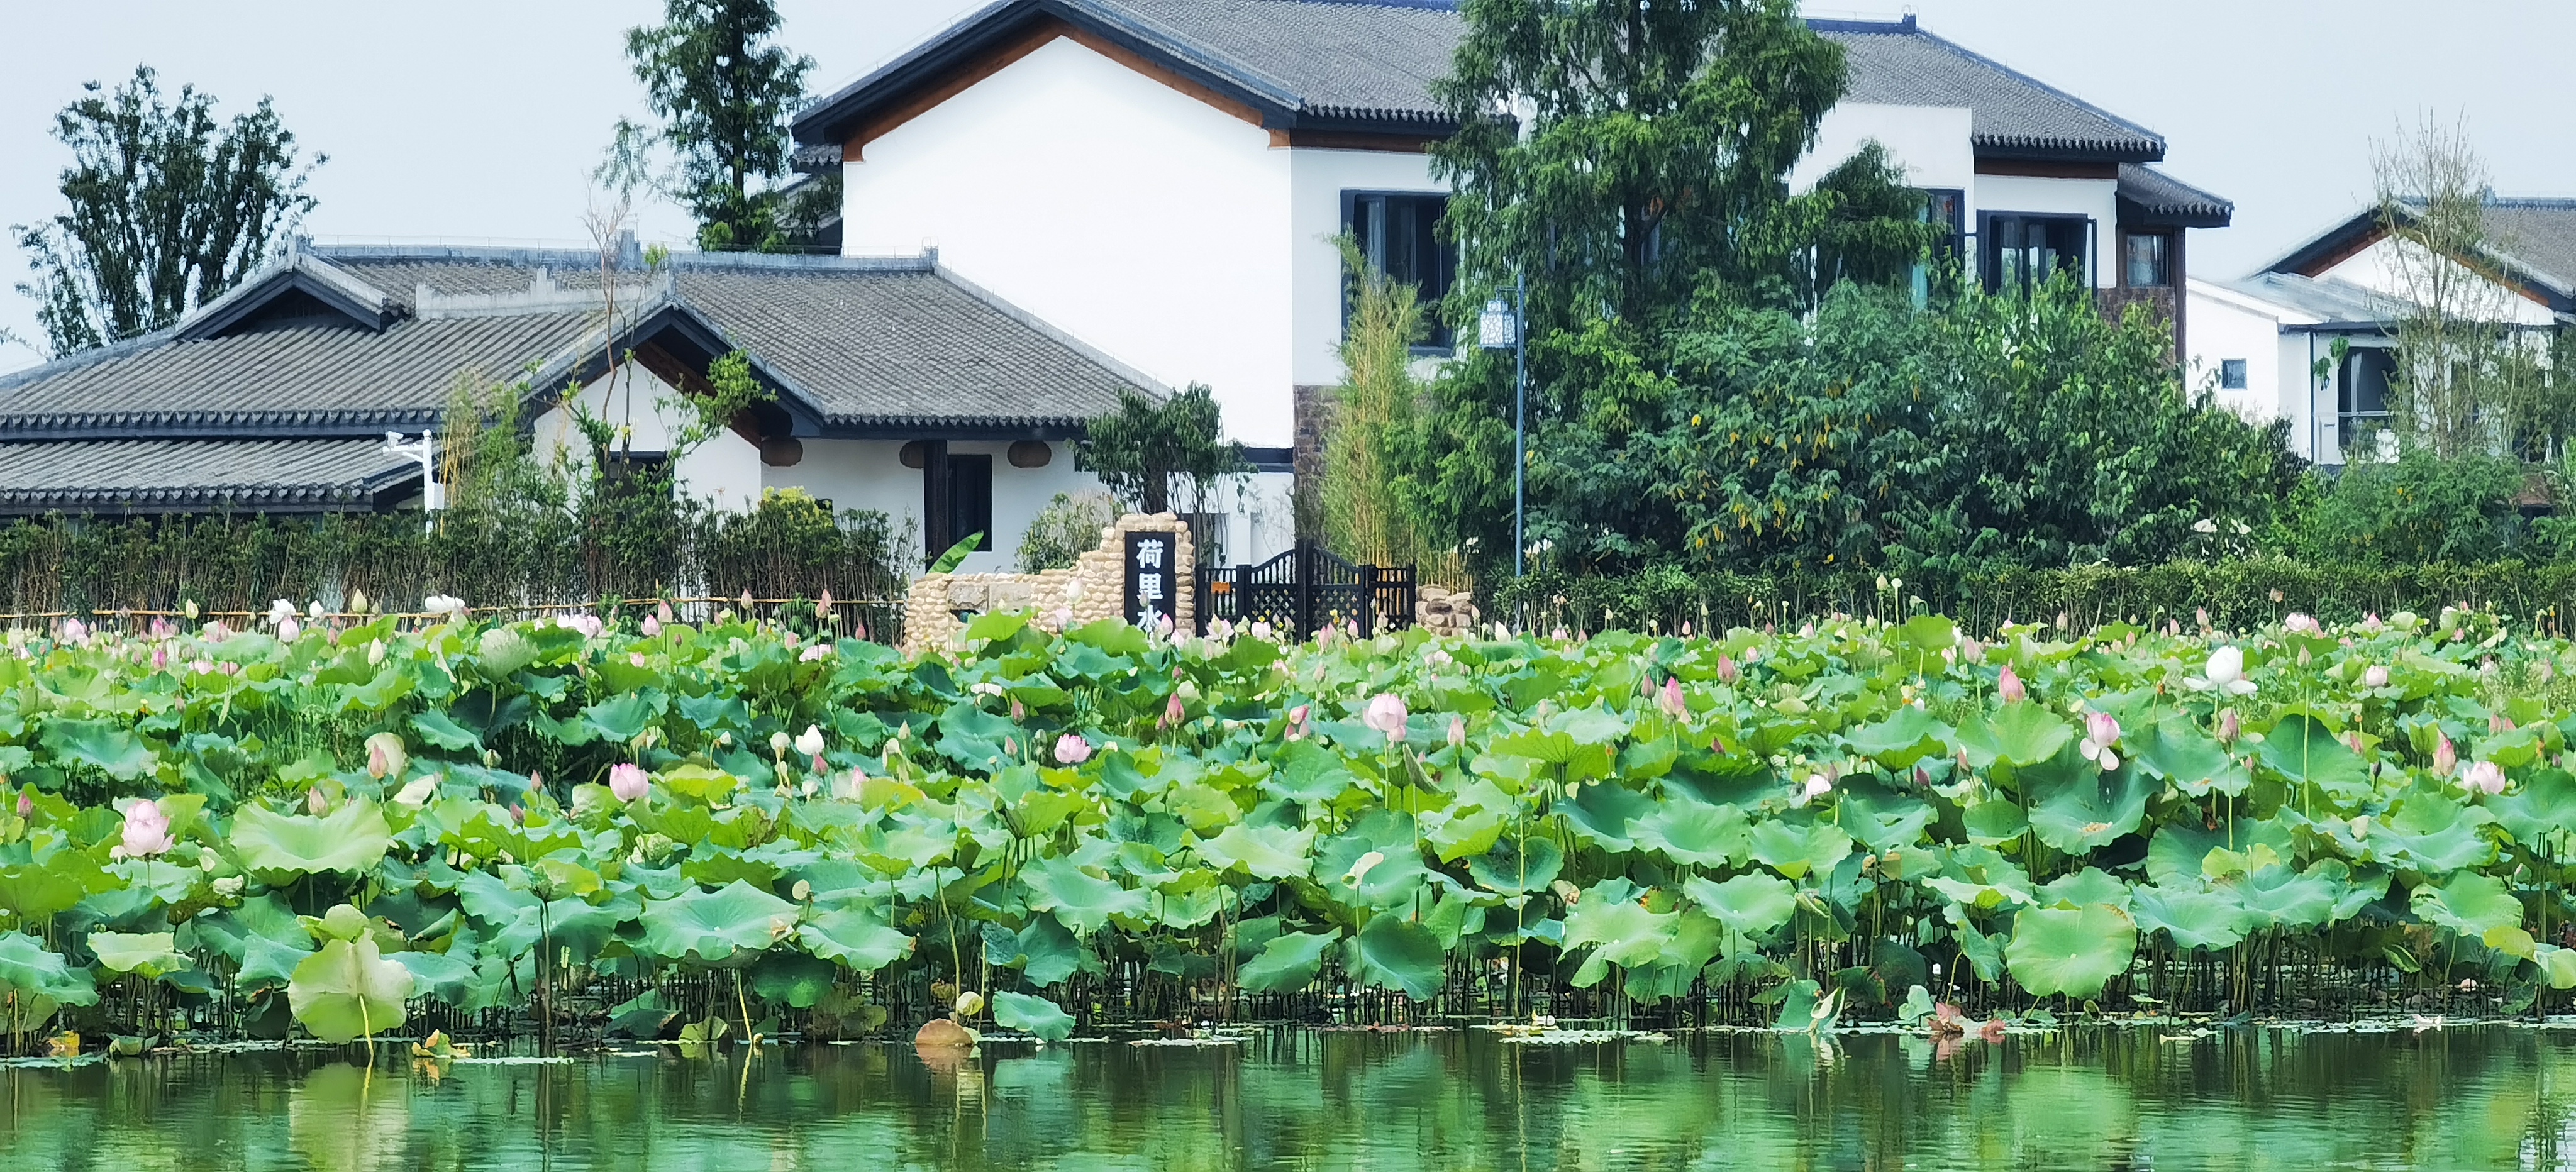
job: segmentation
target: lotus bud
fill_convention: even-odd
[[[954,1003],[955,1015],[960,1018],[971,1018],[979,1015],[985,1004],[985,1000],[978,992],[966,991],[959,994]]]
[[[1025,706],[1016,696],[1010,700],[1009,707],[1010,718],[1015,721],[1024,719],[1026,714]]]
[[[1686,716],[1688,711],[1687,701],[1679,680],[1678,676],[1669,676],[1661,694],[1661,707],[1665,714],[1675,719],[1680,719]]]
[[[424,775],[407,784],[395,794],[394,799],[397,803],[414,808],[422,807],[436,791],[439,780],[436,776]]]
[[[1068,732],[1060,737],[1054,747],[1054,756],[1059,763],[1068,766],[1077,766],[1090,758],[1092,754],[1092,748],[1085,738],[1075,733]]]
[[[2448,778],[2458,770],[2459,762],[2456,748],[2446,734],[2437,732],[2437,743],[2432,756],[2432,769],[2437,777]]]
[[[1161,722],[1164,727],[1173,727],[1182,723],[1186,718],[1186,710],[1182,696],[1177,691],[1169,697]]]
[[[309,787],[306,803],[307,810],[311,815],[318,816],[325,814],[328,807],[326,797],[318,786]]]
[[[2516,726],[2510,719],[2499,713],[2490,715],[2490,733],[2499,733],[2513,731]]]
[[[1446,737],[1448,745],[1453,749],[1463,748],[1466,740],[1466,726],[1463,716],[1453,715]]]
[[[833,616],[834,599],[831,592],[827,587],[821,593],[815,605],[815,613],[818,620],[829,622]]]
[[[1737,664],[1729,657],[1722,653],[1719,658],[1716,667],[1717,678],[1723,683],[1731,685],[1740,678],[1740,670]]]
[[[352,589],[345,602],[346,609],[351,615],[364,615],[370,611],[370,601],[362,589]]]
[[[775,732],[769,737],[768,742],[773,751],[775,757],[782,759],[792,744],[792,739],[783,729]]]
[[[2241,734],[2240,720],[2236,711],[2233,707],[2221,711],[2215,733],[2216,737],[2222,745],[2231,745],[2237,741]]]
[[[156,645],[153,649],[151,655],[151,663],[154,669],[158,670],[167,667],[168,656],[166,647]]]
[[[401,736],[392,732],[379,732],[367,738],[365,744],[368,753],[367,770],[371,777],[381,780],[389,776],[399,776],[408,764],[407,751]]]
[[[281,642],[292,643],[298,640],[302,631],[301,625],[294,617],[289,617],[278,625],[278,637]]]
[[[182,612],[184,617],[192,622],[198,618],[200,613],[199,606],[195,600],[191,599],[183,603]]]
[[[612,766],[609,773],[609,787],[611,792],[619,801],[629,803],[642,799],[648,791],[648,779],[644,770],[632,763],[619,763]]]
[[[30,818],[35,810],[30,792],[22,790],[18,796],[16,807],[18,817],[22,819]]]
[[[2492,796],[2501,794],[2506,786],[2506,780],[2500,768],[2491,761],[2480,761],[2473,764],[2464,772],[2459,784],[2466,792],[2481,793]]]
[[[2006,664],[2001,671],[1998,680],[1998,695],[2003,703],[2015,703],[2023,701],[2026,697],[2026,690],[2023,683],[2010,664]]]
[[[2389,680],[2389,672],[2385,666],[2374,664],[2365,669],[2363,676],[2364,687],[2376,689],[2388,686]]]
[[[524,825],[526,814],[523,805],[515,803],[507,808],[514,824]]]

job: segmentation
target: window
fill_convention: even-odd
[[[2082,279],[2088,275],[2087,254],[2092,221],[2082,217],[2044,216],[2016,213],[1996,213],[1985,216],[1981,245],[1985,289],[1991,292],[2028,290],[2065,270]]]
[[[1344,228],[1357,242],[1365,260],[1394,280],[1416,285],[1425,310],[1427,333],[1421,345],[1443,350],[1453,345],[1449,330],[1437,315],[1437,305],[1448,293],[1454,280],[1457,260],[1455,248],[1441,241],[1437,232],[1448,201],[1443,194],[1345,192],[1344,197]]]
[[[2226,390],[2243,390],[2248,388],[2248,362],[2244,359],[2225,359],[2220,362],[2220,388]]]
[[[2134,288],[2163,288],[2172,285],[2172,236],[2160,233],[2151,234],[2139,233],[2125,236],[2125,285]]]
[[[983,535],[976,552],[989,552],[994,548],[992,528],[992,457],[988,455],[950,455],[948,460],[949,515],[951,534],[939,551],[970,534],[979,533]]]
[[[1925,222],[1946,227],[1949,234],[1945,255],[1957,256],[1963,251],[1965,227],[1965,205],[1964,192],[1956,189],[1931,189],[1924,192],[1925,206],[1923,217]]]
[[[2390,351],[2383,348],[2357,348],[2348,352],[2338,378],[2338,412],[2347,423],[2384,420],[2389,415],[2387,404],[2395,363]]]

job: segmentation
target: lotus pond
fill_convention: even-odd
[[[2570,645],[2496,615],[2453,610],[2329,629],[2296,614],[2258,631],[2012,628],[1973,638],[1942,618],[1831,621],[1784,633],[1324,637],[1286,645],[1252,632],[1174,638],[1113,623],[1056,632],[1029,615],[983,615],[951,646],[914,658],[825,627],[669,616],[476,624],[442,600],[436,615],[319,617],[283,604],[257,629],[13,631],[0,670],[0,1032],[19,1053],[141,1052],[167,1040],[453,1038],[570,1050],[629,1042],[898,1039],[962,1002],[962,1027],[1050,1039],[1157,1021],[1178,1032],[1243,1021],[1407,1025],[1567,1017],[1651,1030],[1741,1023],[1816,1032],[1867,1020],[1944,1033],[2135,1018],[2389,1020],[2545,1017],[2576,982],[2567,891],[2576,780],[2562,767],[2576,694]]]
[[[877,1043],[603,1054],[551,1066],[387,1061],[368,1069],[344,1053],[307,1050],[116,1059],[0,1070],[0,1167],[61,1169],[617,1169],[1082,1169],[1823,1168],[2574,1169],[2576,1158],[2576,1031],[2487,1026],[2364,1034],[2078,1028],[1949,1046],[1911,1036],[1703,1033],[1652,1044],[1516,1045],[1479,1030],[1415,1033],[1263,1031],[1232,1047],[1180,1049],[1097,1042],[1002,1046],[926,1060],[909,1046]]]

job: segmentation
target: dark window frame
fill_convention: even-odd
[[[1389,273],[1390,278],[1415,284],[1425,311],[1426,335],[1411,347],[1417,355],[1448,356],[1454,353],[1455,339],[1439,307],[1455,283],[1459,260],[1456,244],[1440,239],[1440,225],[1445,218],[1448,193],[1389,189],[1344,189],[1340,194],[1340,221],[1343,232],[1355,238],[1366,262]],[[1403,224],[1413,229],[1415,249],[1430,248],[1431,279],[1424,281],[1415,274],[1422,257],[1406,257],[1401,265],[1389,263],[1390,225],[1399,219],[1395,209],[1402,209]],[[1342,319],[1346,325],[1353,307],[1345,284]],[[1429,223],[1421,223],[1418,216],[1426,205],[1435,209]],[[1362,213],[1374,213],[1376,219],[1363,223]]]
[[[993,517],[993,456],[989,454],[951,454],[947,457],[950,539],[951,544],[969,533],[981,532],[982,538],[974,552],[991,552],[994,548]]]
[[[2176,244],[2174,233],[2154,231],[2122,232],[2121,278],[2124,288],[2170,289],[2174,287],[2174,260]],[[2152,242],[2158,247],[2151,263],[2159,279],[2149,282],[2141,282],[2135,279],[2139,263],[2134,247],[2143,242]]]
[[[2221,359],[2220,366],[2219,388],[2223,390],[2249,390],[2249,363],[2246,358]]]
[[[2005,291],[2004,254],[2007,238],[2014,240],[2013,251],[2024,254],[2034,247],[2024,242],[2030,229],[2037,226],[2050,234],[2048,244],[2038,246],[2057,258],[2042,280],[2063,270],[2063,258],[2071,253],[2077,260],[2082,284],[2092,287],[2099,260],[2094,256],[2098,221],[2080,213],[2052,213],[1999,210],[1980,212],[1979,252],[1980,282],[1989,294]],[[2012,284],[2016,291],[2026,293],[2033,282],[2031,275],[2017,267]],[[2071,239],[2074,249],[2063,247]]]

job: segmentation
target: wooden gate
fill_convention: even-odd
[[[1413,625],[1416,612],[1417,582],[1415,566],[1388,567],[1351,563],[1310,542],[1304,542],[1262,564],[1199,568],[1196,578],[1198,624],[1203,632],[1213,619],[1223,618],[1240,629],[1258,621],[1269,624],[1282,638],[1305,638],[1327,624],[1355,622],[1363,633],[1374,632],[1381,622],[1394,629]]]

